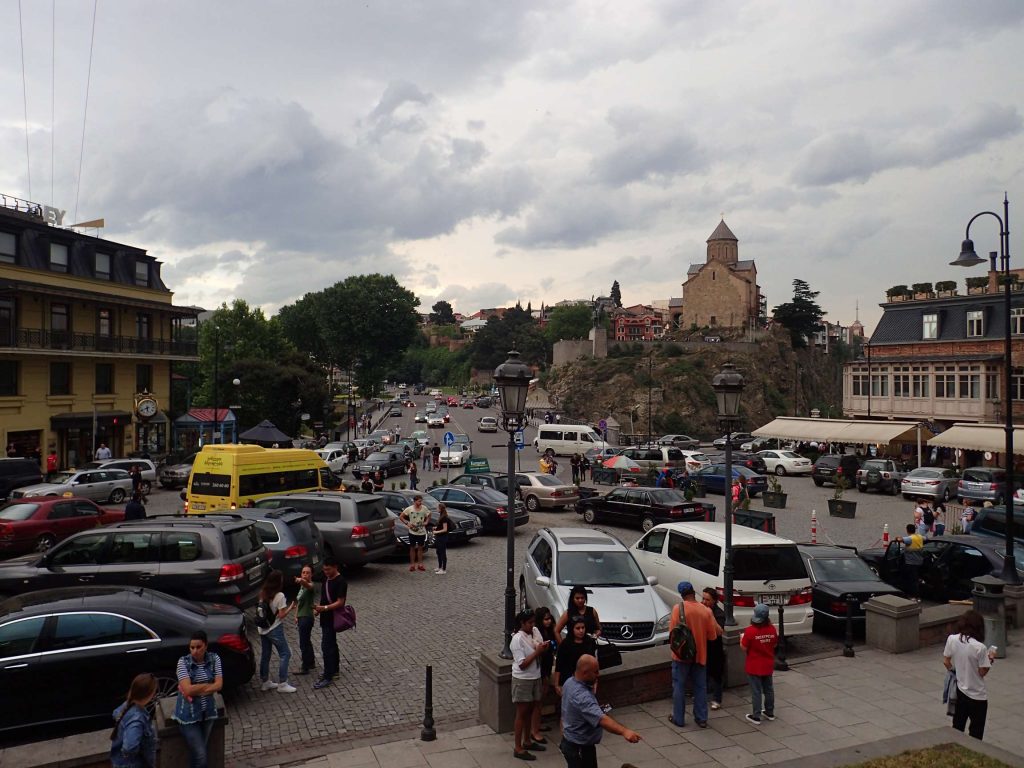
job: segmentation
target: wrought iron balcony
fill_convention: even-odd
[[[156,355],[182,357],[198,357],[198,342],[192,341],[143,339],[136,337],[104,335],[89,333],[27,328],[18,328],[11,338],[0,338],[0,348],[106,353],[132,355]]]

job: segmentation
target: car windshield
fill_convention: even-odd
[[[507,496],[491,488],[485,487],[475,487],[473,492],[478,500],[503,506],[507,504]]]
[[[865,470],[877,469],[878,470],[888,470],[889,466],[889,462],[885,460],[869,460],[864,463],[862,468]]]
[[[38,508],[38,504],[24,503],[16,503],[0,508],[0,520],[21,521],[29,519],[35,512]]]
[[[593,587],[626,587],[646,585],[646,580],[630,554],[623,551],[605,551],[597,552],[571,551],[558,554],[558,584],[569,586],[580,584]]]
[[[697,461],[702,463],[706,462],[710,462],[710,458],[706,455],[702,453],[691,453],[686,455],[690,460]]]
[[[1006,478],[999,473],[991,472],[987,470],[968,469],[963,472],[962,478],[964,481],[977,482],[1001,482]]]
[[[838,558],[815,558],[810,561],[810,566],[816,582],[845,581],[875,581],[877,578],[866,563],[858,557],[850,557]]]

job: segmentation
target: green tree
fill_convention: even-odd
[[[432,306],[432,311],[429,316],[429,321],[436,325],[450,325],[455,324],[456,320],[452,306],[448,301],[440,300]]]
[[[550,311],[544,333],[549,342],[553,343],[561,339],[587,338],[593,323],[592,310],[590,306],[582,304],[556,307]]]
[[[473,368],[481,370],[492,370],[505,361],[508,351],[514,348],[520,352],[522,360],[528,364],[539,365],[546,363],[550,347],[539,326],[526,310],[517,304],[506,311],[503,317],[491,317],[486,325],[477,332],[468,348],[470,362]]]
[[[616,307],[622,308],[621,289],[617,280],[614,280],[609,295]]]
[[[249,358],[235,360],[231,366],[231,376],[240,380],[240,386],[231,385],[231,403],[240,405],[237,414],[241,431],[252,426],[267,418],[284,432],[294,437],[300,435],[302,424],[299,419],[304,412],[310,415],[309,427],[314,422],[326,420],[328,426],[333,420],[333,405],[327,381],[320,366],[303,353],[293,350],[275,358]]]
[[[808,283],[799,279],[793,279],[794,292],[792,301],[774,307],[774,320],[789,331],[793,348],[803,348],[808,346],[809,339],[819,327],[824,314],[820,307],[815,301],[820,292],[811,291]]]

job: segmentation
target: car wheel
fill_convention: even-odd
[[[532,494],[526,497],[525,502],[527,509],[531,512],[536,512],[540,506],[538,498]]]
[[[867,491],[867,486],[865,485],[860,485],[860,483],[857,487],[859,492],[864,493],[868,492]]]
[[[641,521],[641,528],[645,533],[655,526],[655,522],[653,518],[649,515],[645,515]]]
[[[818,487],[822,487],[824,485],[824,481],[817,478],[813,478],[813,480],[814,484]]]
[[[583,517],[584,521],[588,524],[594,524],[596,520],[596,516],[592,507],[586,507],[583,512]]]
[[[53,546],[56,542],[56,538],[51,534],[43,534],[38,539],[35,547],[35,551],[41,553],[45,552]]]
[[[895,496],[899,494],[899,487],[894,484],[890,487],[890,491],[891,495]]]
[[[178,694],[178,681],[172,677],[166,676],[156,676],[157,692],[147,709],[151,707],[155,707],[155,702],[160,698],[175,696]]]
[[[784,467],[780,464],[778,464],[775,469],[775,474],[781,477],[786,475],[786,471]]]
[[[142,481],[140,485],[140,490],[142,494],[147,495],[150,493],[152,487],[150,481]]]
[[[115,488],[111,493],[109,498],[109,502],[115,504],[121,503],[125,498],[126,494],[124,490],[120,488]]]

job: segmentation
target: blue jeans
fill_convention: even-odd
[[[411,490],[417,490],[417,483],[418,475],[410,472],[409,479],[410,477],[409,484]]]
[[[314,624],[314,617],[310,616],[298,617],[298,627],[299,641],[303,670],[312,670],[315,666],[315,657],[311,637]]]
[[[774,697],[773,676],[769,675],[761,676],[748,674],[748,680],[750,685],[752,697],[752,716],[760,720],[762,710],[769,715],[774,715]],[[762,705],[762,694],[764,699],[763,708]]]
[[[693,694],[693,712],[696,722],[705,722],[708,718],[708,708],[706,684],[706,666],[693,662],[681,662],[673,660],[672,665],[673,697],[673,720],[679,727],[685,724],[686,685],[689,680],[692,684]]]
[[[267,633],[260,635],[261,642],[260,679],[265,683],[269,678],[269,668],[272,649],[277,651],[279,658],[279,683],[287,683],[288,675],[288,670],[291,653],[284,631],[284,626],[280,623]]]
[[[189,768],[207,768],[207,745],[215,722],[215,718],[191,724],[185,724],[179,723],[179,729],[189,751]]]

